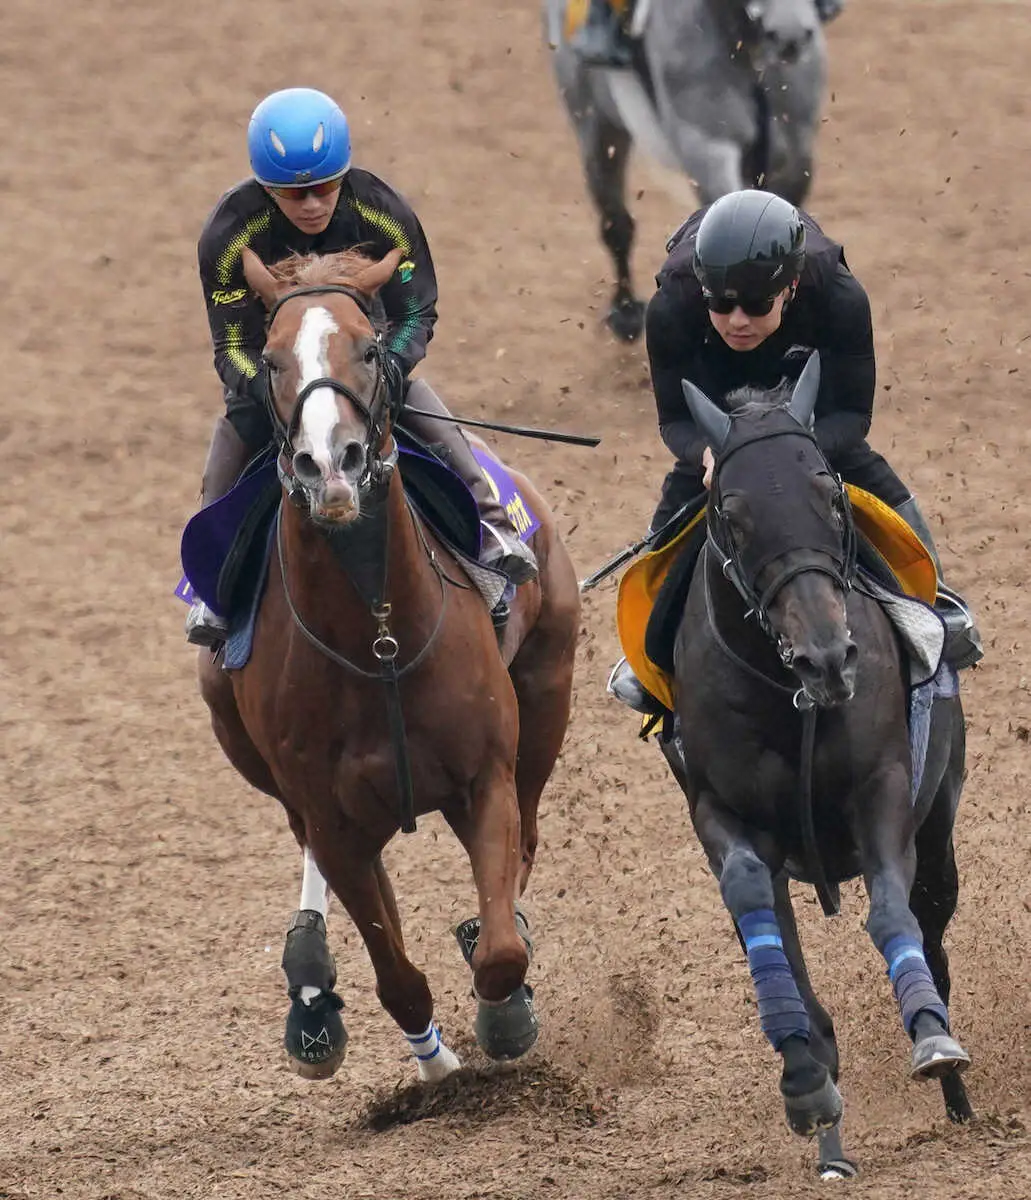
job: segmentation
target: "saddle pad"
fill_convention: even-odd
[[[264,457],[227,494],[193,516],[182,533],[181,554],[184,573],[174,593],[189,604],[198,596],[216,613],[230,619],[249,606],[260,578],[264,580],[266,539],[282,493],[274,458]],[[503,595],[507,580],[505,574],[479,563],[481,532],[478,505],[462,479],[427,447],[399,428],[397,436],[402,480],[409,502],[453,553],[492,610]],[[494,497],[504,509],[521,539],[528,542],[541,523],[505,466],[487,450],[476,445],[472,448]]]
[[[672,642],[690,581],[690,574],[671,585],[659,618],[657,600],[681,552],[689,550],[689,536],[704,516],[704,508],[665,547],[637,558],[620,579],[616,617],[619,639],[628,663],[646,690],[672,711],[674,704],[672,672]],[[915,653],[918,677],[925,680],[937,670],[938,658],[932,668],[933,640],[925,614],[942,624],[931,608],[937,592],[937,573],[929,552],[906,521],[874,495],[846,483],[861,548],[867,544],[876,553],[868,555],[872,572],[883,582],[885,564],[894,575],[899,593],[921,602],[919,618],[911,608],[896,606],[895,614],[886,608],[911,656]],[[657,626],[649,628],[653,610],[657,615]],[[910,633],[909,625],[919,625],[919,630]],[[677,610],[671,600],[675,597],[680,606]]]

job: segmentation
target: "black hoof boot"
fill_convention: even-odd
[[[606,319],[606,324],[615,336],[624,342],[634,342],[641,334],[644,327],[645,306],[641,301],[631,298],[626,298],[613,304]]]
[[[780,1051],[784,1058],[784,1066],[780,1086],[788,1123],[793,1132],[801,1136],[810,1137],[824,1130],[832,1128],[840,1122],[843,1110],[842,1098],[827,1068],[810,1054],[807,1040],[800,1037],[790,1037],[782,1044]]]
[[[505,1061],[522,1057],[535,1043],[539,1034],[539,1024],[533,1007],[531,987],[523,984],[501,1002],[488,1002],[478,998],[478,1009],[474,1027],[477,1043],[487,1056],[494,1060]],[[467,963],[471,968],[480,930],[480,919],[475,917],[462,922],[455,930],[455,935]],[[516,911],[516,926],[532,960],[533,946],[525,914],[517,904]]]
[[[489,1058],[500,1061],[514,1060],[525,1055],[535,1043],[539,1034],[539,1025],[532,1003],[532,989],[524,984],[503,1001],[496,1003],[490,1003],[480,1000],[474,1026],[474,1031],[478,1045]]]
[[[344,1002],[339,995],[331,991],[321,993],[308,1004],[303,1002],[299,995],[292,997],[291,1006],[286,1022],[284,1042],[292,1069],[302,1077],[311,1080],[327,1079],[334,1074],[345,1057],[348,1035],[339,1014]]]

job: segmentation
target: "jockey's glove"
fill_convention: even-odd
[[[388,350],[383,353],[383,368],[388,390],[391,408],[395,413],[399,411],[403,403],[405,391],[405,375],[404,366],[399,356]]]

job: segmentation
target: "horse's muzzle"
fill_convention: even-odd
[[[761,57],[765,68],[779,63],[793,64],[799,60],[812,43],[815,35],[814,29],[801,26],[793,30],[765,29],[761,41]]]
[[[858,650],[852,639],[839,639],[828,645],[820,647],[812,646],[794,650],[790,659],[790,666],[800,680],[807,695],[820,707],[833,708],[848,703],[854,697],[858,660]]]

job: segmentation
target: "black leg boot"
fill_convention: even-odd
[[[459,426],[452,421],[419,416],[406,407],[401,416],[402,423],[425,442],[438,448],[442,456],[466,484],[477,503],[484,535],[481,562],[504,572],[515,586],[537,577],[536,559],[530,547],[520,539],[507,514],[493,494],[474,455]],[[423,379],[411,380],[405,405],[446,416],[450,415],[443,403]]]
[[[202,479],[202,507],[209,505],[227,493],[236,482],[253,453],[225,416],[218,416],[215,424]],[[201,600],[197,598],[191,607],[186,622],[187,642],[216,649],[224,642],[227,632],[227,621],[215,613]]]
[[[946,638],[944,655],[947,661],[958,670],[974,665],[983,658],[982,642],[971,611],[964,598],[945,584],[940,560],[933,537],[916,499],[911,497],[895,507],[895,511],[908,523],[930,553],[938,574],[938,592],[934,606],[946,624]]]

